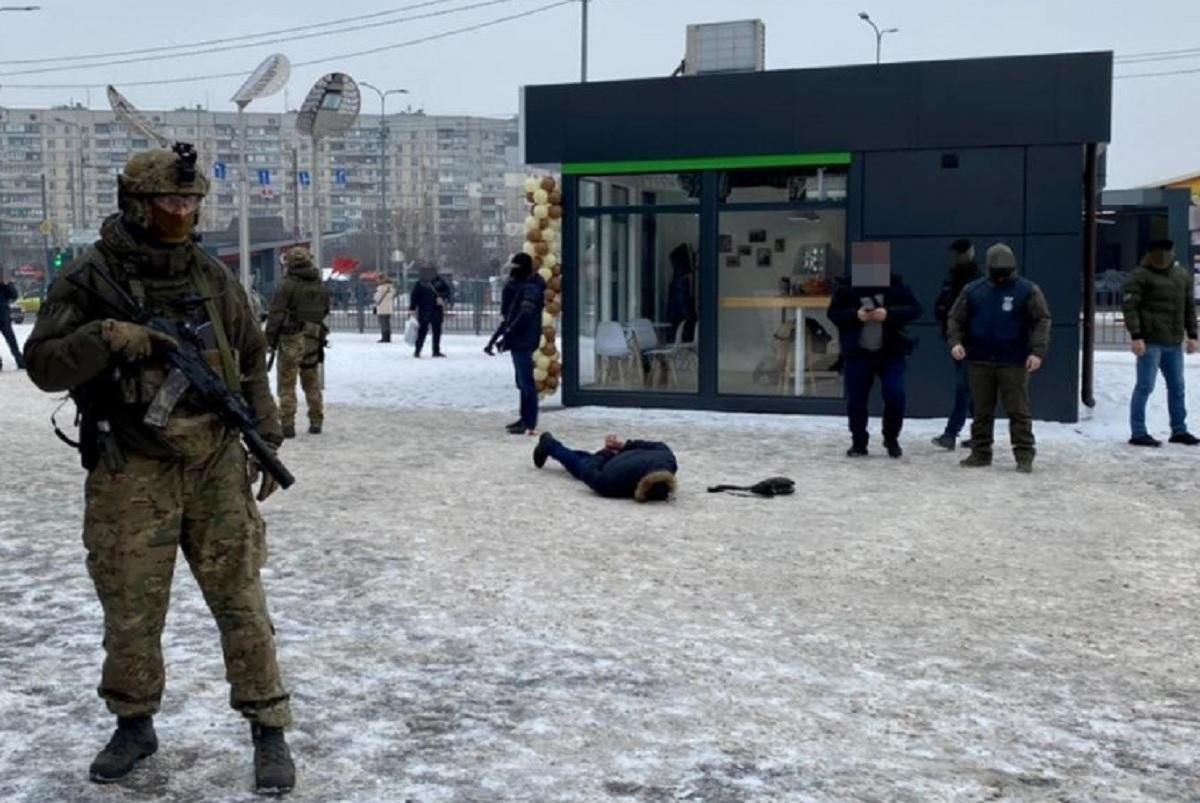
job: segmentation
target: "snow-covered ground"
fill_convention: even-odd
[[[482,356],[477,338],[447,338],[448,359],[414,361],[404,344],[378,345],[371,336],[337,335],[329,356],[327,433],[289,442],[282,453],[299,482],[264,505],[272,552],[265,578],[298,720],[293,736],[302,801],[535,801],[543,803],[707,801],[1195,801],[1200,793],[1198,578],[1200,506],[1195,473],[1200,454],[1180,447],[1141,452],[1124,446],[1130,357],[1101,354],[1096,414],[1076,426],[1039,424],[1038,474],[1018,476],[1001,449],[995,469],[969,473],[925,443],[941,422],[910,422],[905,460],[847,461],[841,419],[593,409],[549,411],[544,425],[572,442],[591,446],[608,430],[667,439],[680,454],[682,491],[671,505],[644,506],[598,499],[553,467],[539,473],[529,462],[530,440],[501,432],[516,403],[508,360]],[[120,787],[99,788],[85,782],[86,765],[108,735],[109,719],[94,693],[100,662],[100,618],[79,545],[82,475],[74,455],[52,436],[48,417],[57,402],[8,369],[0,377],[0,801],[250,801],[249,735],[227,706],[217,635],[192,579],[181,569],[165,636],[169,686],[159,724],[161,751]],[[773,501],[706,495],[706,483],[756,479],[776,473],[797,479],[798,496]],[[1161,390],[1151,402],[1156,431],[1166,428]],[[1200,362],[1190,360],[1189,385],[1200,389]]]

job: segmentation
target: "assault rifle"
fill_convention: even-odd
[[[226,386],[225,382],[213,369],[203,355],[206,345],[196,327],[189,321],[176,321],[151,315],[114,279],[103,270],[93,265],[92,273],[100,277],[124,304],[124,309],[93,287],[87,286],[74,275],[65,276],[71,283],[103,301],[123,320],[128,320],[173,338],[179,346],[167,350],[166,359],[171,371],[146,416],[146,422],[160,427],[165,425],[172,409],[186,391],[191,390],[205,408],[217,415],[223,423],[239,431],[248,450],[263,469],[284,489],[294,484],[294,477],[279,459],[274,450],[258,433],[254,414],[236,391]],[[191,303],[203,303],[204,299],[197,297]]]

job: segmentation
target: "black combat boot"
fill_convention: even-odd
[[[548,431],[541,434],[538,442],[533,451],[533,461],[536,468],[540,469],[544,467],[548,458],[548,446],[553,437]]]
[[[255,792],[260,795],[271,796],[282,796],[291,792],[295,784],[295,768],[282,728],[252,724],[252,735],[254,747]]]
[[[885,440],[885,448],[890,458],[895,459],[899,459],[903,457],[903,450],[897,439]]]
[[[321,434],[322,430],[322,422],[310,422],[308,432],[311,434]]]
[[[296,438],[296,432],[294,423],[284,423],[282,426],[282,434],[285,439]]]
[[[157,751],[158,743],[151,716],[143,716],[132,718],[118,717],[116,730],[106,746],[96,757],[90,767],[89,774],[92,781],[98,783],[112,783],[120,780],[129,774],[141,759],[151,756]]]
[[[968,468],[982,468],[991,466],[992,462],[992,455],[988,453],[972,450],[968,457],[959,462],[961,467]]]

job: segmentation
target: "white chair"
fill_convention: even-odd
[[[595,355],[599,363],[599,385],[610,385],[610,369],[613,361],[616,361],[619,381],[624,385],[625,379],[624,365],[633,355],[623,326],[617,321],[603,321],[598,324],[595,339]]]
[[[693,328],[693,339],[687,342],[683,342],[683,335],[689,322],[685,321],[680,323],[676,330],[674,342],[669,345],[642,352],[646,356],[659,361],[664,365],[669,386],[675,387],[679,385],[679,369],[694,362],[698,363],[698,353],[697,348],[699,333],[699,326],[698,321]]]

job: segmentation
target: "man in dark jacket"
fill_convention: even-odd
[[[1200,440],[1188,431],[1184,379],[1184,339],[1188,355],[1198,350],[1197,315],[1193,274],[1175,261],[1174,245],[1169,239],[1152,242],[1149,251],[1125,285],[1123,309],[1125,324],[1132,341],[1131,348],[1137,359],[1137,382],[1131,398],[1131,445],[1157,448],[1162,444],[1148,433],[1145,420],[1146,403],[1154,388],[1157,373],[1161,370],[1167,387],[1172,444],[1199,445]]]
[[[419,358],[429,331],[432,327],[433,337],[433,357],[442,359],[446,356],[441,350],[441,338],[445,312],[452,303],[452,291],[448,283],[431,267],[421,269],[419,281],[410,294],[410,309],[414,314],[419,326],[414,356]]]
[[[271,302],[266,331],[268,342],[278,352],[276,385],[283,434],[285,438],[295,437],[295,418],[297,410],[296,383],[298,376],[305,395],[309,422],[309,434],[322,433],[324,415],[323,398],[320,380],[320,365],[324,360],[324,351],[328,330],[325,321],[330,309],[329,293],[321,281],[320,272],[314,264],[312,254],[306,248],[294,247],[287,254],[288,273]]]
[[[953,359],[968,362],[969,379],[975,408],[971,436],[971,454],[960,463],[965,467],[984,467],[991,465],[996,403],[1002,399],[1009,418],[1010,437],[1019,472],[1031,474],[1036,453],[1028,391],[1029,377],[1041,368],[1049,347],[1051,320],[1044,294],[1035,283],[1016,275],[1016,260],[1011,248],[1001,242],[988,249],[986,259],[988,278],[979,280],[966,287],[952,308],[948,320],[948,341]]]
[[[953,263],[935,303],[935,316],[940,325],[943,338],[946,339],[949,312],[964,288],[982,277],[982,273],[975,259],[975,250],[970,240],[960,239],[953,242],[950,247]],[[934,445],[951,451],[956,448],[958,437],[964,426],[971,406],[970,389],[966,362],[954,361],[955,375],[955,390],[954,403],[943,434],[931,440]]]
[[[574,477],[588,485],[597,494],[610,498],[633,499],[640,503],[650,501],[667,501],[675,491],[678,466],[675,456],[668,446],[662,442],[632,440],[624,442],[614,435],[606,436],[604,448],[596,453],[569,449],[548,433],[544,432],[533,452],[534,465],[540,470],[549,458],[554,458]]]
[[[868,456],[868,399],[876,377],[880,377],[884,402],[883,437],[888,456],[899,459],[904,454],[898,440],[904,421],[906,399],[905,382],[906,360],[912,349],[912,342],[905,333],[905,327],[921,315],[922,307],[910,289],[898,275],[892,275],[888,287],[853,286],[847,279],[840,280],[826,312],[839,331],[844,368],[844,382],[852,444],[846,455],[850,457]]]
[[[534,371],[534,354],[541,340],[546,286],[540,276],[533,272],[533,263],[528,254],[518,253],[512,259],[511,279],[504,289],[503,307],[507,310],[503,336],[500,346],[501,350],[510,352],[514,368],[516,384],[520,393],[520,418],[505,428],[511,434],[535,434],[538,420],[538,394]]]
[[[17,342],[12,328],[10,306],[19,297],[15,286],[0,275],[0,332],[3,336],[15,360],[16,368],[21,371],[24,367],[24,362],[22,354]],[[2,368],[2,361],[0,361],[0,368]]]

